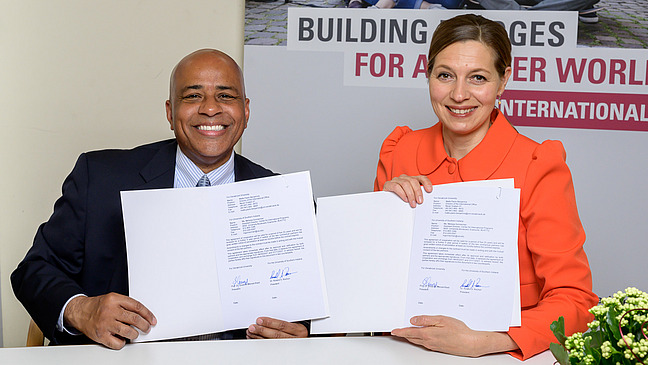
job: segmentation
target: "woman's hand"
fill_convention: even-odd
[[[518,349],[517,345],[506,333],[479,331],[472,330],[461,321],[450,317],[442,316],[414,316],[410,321],[415,327],[396,329],[390,333],[394,336],[402,337],[413,343],[434,351],[463,356],[476,357],[491,353],[496,353]]]
[[[409,203],[412,208],[416,207],[416,203],[421,204],[423,201],[423,194],[421,189],[421,185],[428,193],[432,192],[433,186],[429,179],[425,176],[420,175],[418,176],[409,176],[404,174],[394,178],[383,185],[383,191],[390,191],[395,193],[404,201]]]

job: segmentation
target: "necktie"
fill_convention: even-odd
[[[196,186],[198,187],[211,186],[210,180],[209,179],[207,175],[206,174],[201,177],[201,178],[198,182]]]

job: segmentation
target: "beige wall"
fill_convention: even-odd
[[[242,64],[243,48],[244,0],[122,0],[100,1],[76,0],[1,1],[0,22],[0,122],[2,134],[0,156],[0,277],[3,343],[5,347],[24,346],[29,317],[11,291],[9,276],[29,248],[38,225],[50,215],[64,178],[70,171],[78,155],[84,151],[109,147],[125,148],[173,136],[165,119],[164,103],[168,93],[168,78],[173,65],[186,54],[196,49],[208,47],[222,49]]]

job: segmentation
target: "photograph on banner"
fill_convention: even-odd
[[[246,0],[245,45],[283,46],[287,44],[286,28],[287,12],[288,8],[326,9],[333,8],[338,9],[349,8],[353,11],[365,10],[370,13],[389,11],[392,7],[397,10],[418,8],[425,11],[429,9],[443,9],[490,10],[490,11],[509,10],[571,12],[578,14],[579,24],[577,32],[579,46],[619,48],[648,48],[648,0],[625,1],[621,0],[430,0],[424,1],[404,0]]]

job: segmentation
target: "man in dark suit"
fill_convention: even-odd
[[[143,304],[128,296],[128,275],[120,191],[162,188],[213,185],[270,176],[274,173],[233,152],[233,148],[246,128],[249,115],[249,100],[245,95],[243,75],[235,61],[220,51],[207,49],[194,52],[181,60],[172,72],[169,98],[166,102],[167,118],[176,138],[137,147],[130,150],[105,150],[82,154],[63,185],[63,195],[57,200],[50,220],[39,227],[33,245],[11,276],[13,291],[52,344],[76,344],[94,341],[115,349],[123,347],[127,340],[137,338],[139,330],[146,332],[157,323],[156,317]],[[246,331],[229,332],[222,338],[256,338],[307,337],[308,331],[304,325],[260,316]]]

